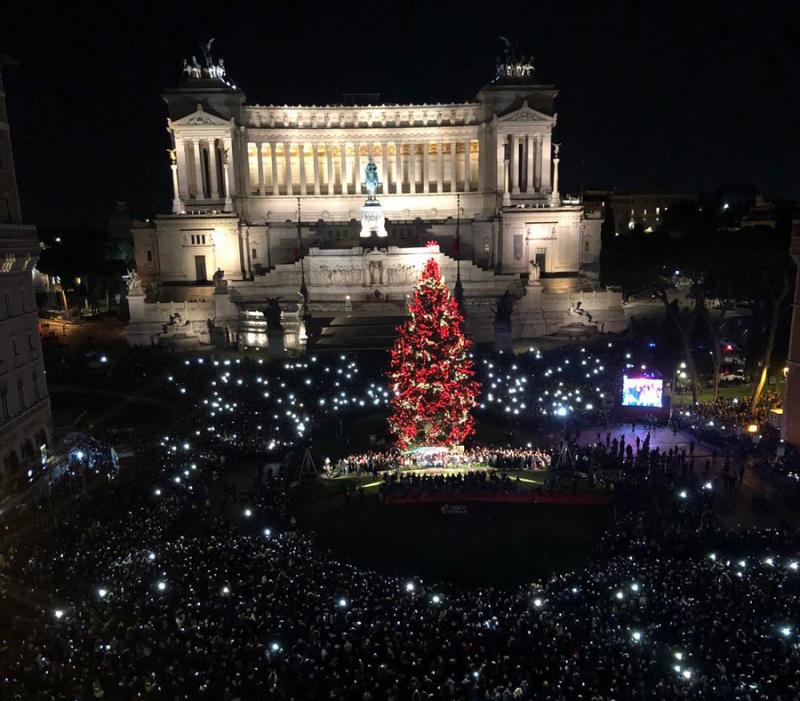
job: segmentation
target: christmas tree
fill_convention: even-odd
[[[409,307],[411,318],[398,328],[399,335],[391,352],[389,376],[392,392],[392,414],[388,421],[401,449],[424,445],[453,445],[461,443],[474,432],[474,422],[470,412],[475,405],[480,385],[474,378],[473,363],[468,354],[471,343],[465,338],[461,329],[463,318],[454,299],[441,277],[439,267],[434,259],[430,259],[425,266]]]

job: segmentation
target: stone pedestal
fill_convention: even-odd
[[[285,334],[281,325],[276,328],[270,326],[267,330],[267,347],[269,356],[273,358],[283,357],[286,353],[285,340]]]
[[[145,303],[145,294],[128,295],[129,319],[127,330],[127,340],[130,345],[155,345],[162,330],[158,318],[149,313]]]
[[[496,321],[494,325],[495,333],[495,343],[494,341],[495,350],[500,351],[512,351],[512,322],[500,322]]]
[[[140,323],[146,321],[145,310],[145,294],[136,295],[130,294],[127,296],[129,311],[129,319],[131,324]]]
[[[528,281],[524,296],[518,301],[515,318],[516,338],[532,338],[547,335],[547,327],[542,310],[542,301],[543,287],[540,280]]]
[[[387,234],[382,206],[377,200],[368,200],[361,209],[362,215],[362,220],[360,238],[370,238],[373,233],[380,238],[386,238]]]
[[[281,325],[284,335],[284,345],[285,351],[291,354],[295,354],[302,353],[306,349],[308,341],[304,318],[305,316],[305,302],[302,294],[297,294],[295,305],[283,310],[281,314]]]
[[[215,320],[218,325],[222,325],[226,322],[230,322],[234,324],[238,321],[239,313],[237,306],[232,302],[229,290],[226,286],[218,285],[215,290],[213,298],[213,302],[215,311]]]

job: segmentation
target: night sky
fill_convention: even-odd
[[[562,143],[562,192],[579,192],[582,186],[647,188],[657,183],[676,191],[712,190],[726,183],[750,183],[771,196],[800,198],[800,107],[798,71],[800,4],[793,2],[574,2],[478,3],[470,0],[409,3],[353,2],[217,2],[202,10],[200,3],[15,3],[1,12],[0,49],[21,64],[4,72],[24,219],[41,226],[103,226],[117,199],[125,199],[135,217],[168,211],[171,197],[162,89],[180,80],[182,59],[200,53],[199,42],[216,36],[215,55],[223,57],[231,79],[244,89],[250,103],[339,103],[342,92],[379,92],[385,102],[469,100],[493,75],[500,33],[517,40],[523,52],[534,55],[537,72],[559,87],[557,139]]]

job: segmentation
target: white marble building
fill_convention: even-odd
[[[10,489],[24,482],[28,471],[41,467],[42,461],[52,443],[52,421],[38,325],[38,315],[33,285],[34,267],[41,251],[34,226],[23,224],[15,173],[11,141],[1,74],[0,76],[0,498],[6,495]],[[0,54],[0,70],[14,62],[6,56]]]
[[[428,240],[437,242],[445,269],[456,266],[452,254],[460,257],[467,315],[474,306],[473,335],[480,341],[491,340],[490,310],[497,296],[512,286],[517,297],[534,286],[537,290],[520,298],[515,313],[513,337],[555,333],[563,325],[586,322],[586,318],[569,313],[569,296],[562,296],[563,318],[547,322],[535,297],[591,292],[594,317],[609,332],[625,325],[618,296],[597,290],[601,217],[559,193],[559,146],[553,143],[555,88],[537,78],[529,65],[517,70],[518,76],[499,75],[467,103],[429,105],[351,104],[320,106],[248,106],[243,91],[225,80],[224,71],[207,57],[206,68],[185,66],[186,80],[164,93],[174,147],[170,152],[173,188],[172,212],[135,226],[136,265],[150,295],[135,302],[129,337],[134,342],[151,342],[159,333],[157,326],[181,312],[182,335],[207,334],[209,319],[226,327],[227,340],[244,343],[242,311],[270,297],[296,295],[303,271],[312,315],[335,315],[347,303],[358,313],[359,304],[403,300],[415,277],[394,273],[399,255],[407,268],[419,268]],[[365,195],[364,170],[370,158],[376,164],[381,185],[376,193],[386,221],[387,239],[359,240]],[[201,305],[221,302],[208,281],[220,270],[226,285],[216,291],[230,298],[215,315],[199,318]],[[344,276],[360,255],[364,272]],[[301,246],[297,226],[299,204],[302,209]],[[369,275],[379,262],[386,275]],[[460,245],[455,252],[456,219],[459,223]],[[540,278],[526,289],[528,276]]]

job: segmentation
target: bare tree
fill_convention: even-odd
[[[764,388],[767,382],[775,344],[775,338],[784,302],[790,292],[792,284],[790,264],[784,266],[767,268],[762,275],[762,284],[768,295],[769,303],[769,312],[767,330],[767,338],[758,379],[754,387],[751,403],[751,412],[755,412],[761,399]]]
[[[670,301],[668,295],[666,287],[661,286],[654,290],[656,297],[662,302],[667,316],[673,323],[678,332],[682,346],[690,382],[693,403],[698,402],[699,387],[697,370],[693,355],[691,346],[692,332],[697,319],[697,302],[692,310],[687,309],[681,310],[677,299]]]

